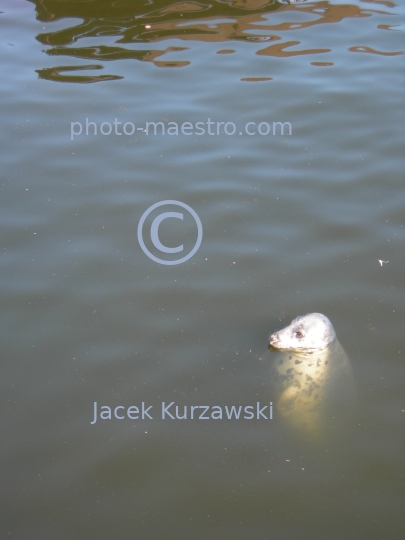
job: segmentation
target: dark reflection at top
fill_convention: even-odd
[[[238,41],[255,44],[256,54],[285,58],[290,56],[328,53],[332,49],[327,37],[315,48],[302,47],[302,43],[283,33],[307,28],[319,24],[337,23],[349,18],[359,19],[372,16],[370,3],[382,5],[389,8],[395,5],[387,0],[372,0],[362,7],[356,4],[331,4],[327,1],[283,0],[193,0],[182,2],[167,0],[91,0],[62,1],[58,0],[29,0],[36,5],[37,17],[41,22],[53,22],[66,19],[79,19],[75,23],[69,22],[69,26],[63,29],[41,33],[36,38],[48,47],[45,51],[48,55],[78,58],[92,61],[91,65],[80,66],[80,70],[93,69],[103,69],[103,65],[93,63],[129,59],[153,62],[156,67],[183,67],[191,63],[180,54],[190,48],[177,46],[171,41],[165,46],[145,48],[138,46],[171,40],[215,42]],[[64,75],[60,73],[79,69],[74,66],[64,65],[50,69],[38,71],[40,77],[61,82],[94,82],[122,78],[118,75]],[[347,50],[357,52],[362,43],[348,43]],[[259,42],[267,44],[264,49],[256,50]],[[170,52],[170,60],[161,58]],[[279,42],[269,46],[269,42]]]

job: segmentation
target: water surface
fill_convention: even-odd
[[[2,528],[4,538],[190,539],[397,539],[405,532],[403,514],[404,322],[405,213],[404,164],[404,82],[403,5],[386,0],[360,1],[269,2],[264,0],[176,2],[4,0],[0,2],[1,42],[2,163],[1,172],[1,397]],[[313,311],[327,314],[352,364],[359,403],[345,421],[331,426],[321,441],[310,440],[289,429],[282,419],[190,420],[190,406],[266,406],[273,398],[267,337],[299,315]],[[204,227],[202,246],[191,259],[180,265],[159,265],[144,254],[137,239],[138,222],[148,207],[164,200],[182,201],[196,211]],[[189,217],[162,223],[159,237],[164,245],[191,248],[196,236],[195,222]],[[110,407],[152,405],[153,419],[93,420],[93,404]],[[161,402],[189,407],[187,420],[161,419]],[[145,133],[146,122],[164,123],[154,132]],[[181,127],[178,135],[167,134],[170,121]],[[180,133],[186,121],[193,126],[191,135]],[[287,123],[273,135],[273,122]],[[196,123],[203,123],[205,134],[196,134]]]

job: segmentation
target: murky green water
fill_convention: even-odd
[[[13,539],[136,539],[385,540],[401,538],[405,532],[403,459],[405,282],[404,75],[404,5],[388,0],[281,3],[263,0],[135,1],[1,0],[1,59],[2,160],[0,185],[1,221],[1,537]],[[273,354],[266,348],[269,334],[311,310],[327,314],[353,366],[358,404],[317,438],[301,436],[269,408],[275,397],[270,371]],[[140,217],[154,204],[166,200],[185,203],[198,214],[204,234],[200,248],[182,264],[157,264],[141,250],[137,233]],[[144,222],[144,244],[151,254],[168,262],[183,255],[159,251],[151,241],[151,224],[162,211],[184,214],[162,220],[157,236],[163,247],[183,247],[182,254],[190,253],[197,239],[197,224],[187,209],[172,204],[153,209]],[[230,407],[253,407],[255,419],[226,419]],[[187,406],[187,419],[162,418],[162,401],[181,416]],[[190,418],[192,406],[208,406],[209,419]],[[222,419],[211,416],[215,406],[222,411]],[[257,403],[266,410],[257,419]],[[94,401],[99,415],[94,424]]]

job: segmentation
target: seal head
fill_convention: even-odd
[[[330,321],[325,315],[318,313],[311,313],[295,318],[287,327],[272,334],[269,339],[269,345],[280,351],[291,351],[312,354],[329,346],[336,338],[336,334]]]

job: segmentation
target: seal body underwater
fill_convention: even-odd
[[[349,359],[338,341],[332,324],[325,315],[318,313],[311,313],[296,318],[285,328],[272,334],[269,339],[269,346],[277,351],[273,364],[273,377],[276,388],[276,410],[280,416],[288,420],[289,424],[304,434],[316,436],[323,432],[327,424],[331,425],[345,407],[350,407],[355,395],[353,376]]]

